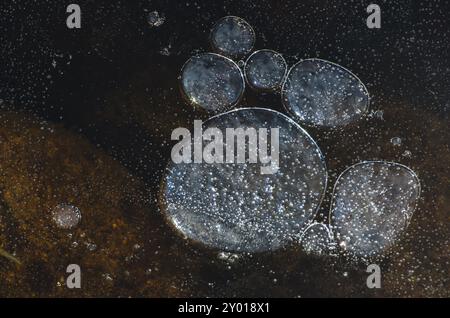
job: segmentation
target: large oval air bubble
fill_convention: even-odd
[[[369,103],[369,97],[367,89],[364,85],[356,76],[346,69],[336,64],[324,60],[316,59],[306,59],[295,64],[289,71],[285,82],[282,89],[282,100],[287,111],[293,115],[297,121],[313,126],[333,127],[346,125],[359,119],[368,111]]]
[[[287,63],[281,54],[271,50],[264,49],[254,52],[247,60],[245,66],[245,74],[247,81],[251,88],[262,91],[276,91],[280,89],[285,75],[287,71]]]
[[[241,58],[251,51],[255,42],[255,33],[252,27],[243,19],[235,16],[228,16],[219,20],[212,29],[210,37],[212,46],[215,52],[233,58]]]
[[[254,252],[274,250],[283,246],[300,233],[312,221],[321,202],[326,185],[327,175],[324,159],[316,143],[298,124],[279,112],[260,108],[244,108],[221,114],[211,118],[203,124],[203,130],[217,128],[224,136],[223,156],[231,156],[230,163],[176,163],[170,161],[161,191],[161,201],[164,212],[170,224],[184,236],[207,246],[227,251]],[[250,137],[254,128],[259,138],[264,135],[269,142],[264,151],[264,142],[257,141],[257,149],[271,156],[262,156],[259,152],[257,161],[253,163],[249,160],[249,155],[256,146],[255,139],[246,137],[245,160],[238,164],[237,149],[244,149],[238,139],[230,138],[230,132],[245,132]],[[207,149],[211,141],[203,141],[203,149]],[[278,127],[278,153],[275,145],[277,141],[275,132]],[[227,148],[236,150],[231,155]],[[271,159],[261,163],[261,158]],[[233,146],[231,139],[236,140]],[[278,155],[279,162],[275,159]]]
[[[413,214],[418,199],[420,195],[420,181],[412,170],[400,164],[380,161],[370,161],[356,164],[347,169],[341,174],[336,182],[333,195],[330,217],[340,247],[351,254],[363,258],[367,258],[381,253],[394,244],[406,228]]]
[[[239,67],[231,60],[221,55],[210,53],[205,53],[193,57],[188,60],[183,67],[180,75],[181,89],[189,103],[210,112],[216,112],[228,110],[237,104],[242,96],[245,88],[244,79],[243,75]]]

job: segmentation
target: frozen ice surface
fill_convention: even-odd
[[[324,60],[316,59],[306,59],[295,64],[289,71],[282,89],[282,100],[285,107],[297,120],[308,125],[332,127],[346,125],[357,120],[367,112],[369,107],[369,97],[367,89],[361,81],[352,73],[339,65]]]
[[[73,228],[78,225],[81,219],[81,211],[76,207],[72,205],[68,204],[58,204],[52,211],[52,218],[56,225],[60,228],[65,229],[69,229]]]
[[[271,50],[264,49],[252,53],[245,63],[245,73],[248,84],[255,90],[270,91],[275,91],[281,88],[282,82],[287,71],[287,63],[281,54]]]
[[[238,58],[246,55],[252,50],[255,40],[255,34],[253,29],[244,19],[234,16],[228,16],[219,20],[212,29],[210,38],[213,49],[218,53],[233,58]]]
[[[243,75],[239,67],[231,60],[221,55],[210,53],[205,53],[193,57],[188,60],[183,67],[180,78],[182,91],[189,102],[193,105],[204,109],[210,112],[216,112],[230,109],[238,103],[243,94],[245,86]]]
[[[370,161],[356,164],[347,169],[341,174],[336,182],[333,195],[330,218],[339,243],[339,246],[353,255],[364,258],[370,257],[383,252],[395,242],[406,228],[412,216],[418,199],[420,195],[420,181],[412,170],[400,164],[380,161]]]
[[[229,163],[219,164],[193,163],[169,164],[162,188],[162,200],[164,213],[171,224],[186,237],[211,247],[225,251],[244,252],[253,252],[274,250],[280,248],[300,233],[312,221],[321,202],[326,185],[327,177],[325,162],[320,150],[313,139],[297,124],[286,116],[276,111],[259,108],[243,108],[215,116],[204,123],[204,128],[217,127],[225,134],[225,128],[279,128],[279,170],[273,174],[260,174],[261,163]]]
[[[334,247],[334,238],[326,224],[318,223],[314,222],[305,229],[301,235],[300,239],[301,245],[303,249],[306,253],[319,256],[328,255],[330,254]]]

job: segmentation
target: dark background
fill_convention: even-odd
[[[210,29],[217,20],[226,15],[237,15],[248,21],[256,33],[255,49],[269,48],[282,53],[290,66],[302,58],[318,57],[341,64],[358,76],[367,87],[371,96],[371,114],[357,124],[340,130],[308,129],[324,153],[330,176],[330,190],[338,174],[350,165],[359,161],[380,159],[400,162],[412,168],[421,178],[423,193],[419,207],[401,251],[410,250],[413,256],[405,262],[422,270],[414,281],[399,282],[395,276],[384,290],[376,292],[365,289],[365,270],[355,266],[347,273],[347,265],[337,264],[330,265],[328,261],[305,258],[297,251],[282,251],[273,255],[257,255],[244,260],[233,268],[225,270],[211,260],[211,252],[194,246],[185,263],[202,264],[191,276],[192,295],[259,296],[369,296],[373,295],[404,296],[449,295],[448,269],[449,163],[450,63],[450,5],[445,1],[375,1],[381,8],[381,29],[367,29],[366,22],[368,1],[174,1],[76,1],[82,12],[82,29],[68,29],[65,24],[67,1],[2,1],[0,23],[0,96],[2,108],[28,112],[63,126],[86,137],[119,161],[156,192],[170,153],[170,132],[175,127],[188,125],[198,115],[182,99],[178,89],[178,77],[181,66],[193,54],[210,50],[208,39]],[[258,95],[248,89],[240,106],[259,106],[283,111],[279,95]],[[165,16],[165,24],[151,29],[146,20],[147,13],[156,10]],[[403,255],[384,261],[399,273],[409,272],[396,260],[407,257]],[[318,219],[326,220],[330,195],[329,190]],[[389,140],[399,136],[403,142],[400,147],[394,147]],[[428,257],[434,258],[430,265],[437,273],[424,267]]]

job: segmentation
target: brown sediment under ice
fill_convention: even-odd
[[[159,262],[148,240],[151,236],[158,243],[158,235],[151,204],[151,197],[143,184],[135,179],[117,162],[79,136],[63,128],[26,115],[9,112],[0,112],[0,247],[20,260],[20,265],[4,257],[0,257],[0,296],[11,297],[24,296],[28,297],[113,296],[157,296],[178,295],[179,290],[173,288],[174,283],[171,278],[164,278],[163,274],[157,277],[149,277],[143,262],[148,262],[156,266]],[[69,204],[80,210],[81,219],[73,228],[67,229],[59,227],[52,217],[52,211],[61,204]],[[69,264],[78,264],[81,268],[81,289],[67,289],[66,284],[66,269]]]

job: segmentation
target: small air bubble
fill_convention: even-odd
[[[157,27],[161,26],[165,21],[165,17],[164,14],[161,14],[157,11],[153,11],[147,14],[147,21],[150,26],[153,27]]]

